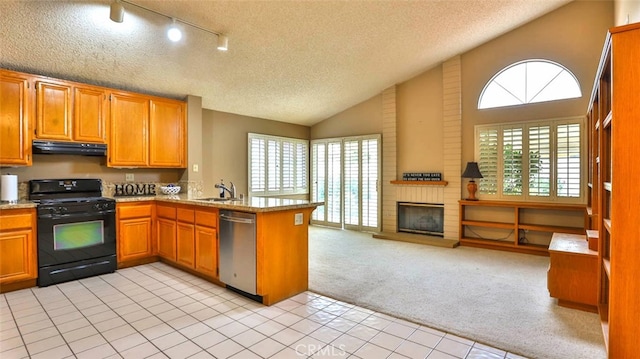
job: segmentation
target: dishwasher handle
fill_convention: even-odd
[[[238,223],[251,224],[255,223],[255,220],[251,219],[244,218],[231,216],[223,214],[220,214],[220,219],[225,221]]]

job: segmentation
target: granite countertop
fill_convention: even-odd
[[[192,198],[184,193],[177,195],[136,196],[126,197],[114,197],[117,203],[121,203],[143,201],[154,201],[176,203],[209,207],[223,209],[237,210],[248,212],[267,212],[306,208],[314,208],[324,204],[324,202],[314,202],[306,200],[301,200],[267,197],[254,197],[246,198],[242,201],[224,201],[202,200],[196,198]]]
[[[27,200],[20,200],[16,203],[0,202],[0,210],[20,209],[24,209],[33,208],[37,207],[37,204],[31,201]]]
[[[262,212],[279,211],[306,208],[312,208],[325,204],[322,202],[313,202],[306,200],[300,200],[279,198],[267,197],[256,197],[246,198],[242,201],[211,201],[192,198],[185,194],[177,195],[136,196],[124,197],[113,197],[117,203],[135,202],[144,201],[154,201],[176,203],[194,205],[224,209],[236,210],[248,212]],[[16,203],[12,204],[5,202],[0,202],[0,210],[20,209],[33,208],[37,207],[37,203],[27,200],[21,200]]]

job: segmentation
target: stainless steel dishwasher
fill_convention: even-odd
[[[257,295],[256,278],[256,215],[252,213],[241,212],[228,210],[220,210],[219,223],[219,274],[220,280],[227,285],[253,295]]]

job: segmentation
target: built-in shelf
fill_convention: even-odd
[[[604,128],[608,128],[611,124],[612,118],[612,113],[610,110],[606,117],[603,124],[604,124]]]
[[[444,186],[448,185],[448,181],[409,181],[397,180],[393,180],[389,182],[392,184],[401,185],[408,185],[427,186]]]
[[[603,266],[606,274],[609,279],[610,277],[611,265],[610,260],[606,259],[603,259]]]
[[[606,191],[611,192],[612,190],[612,186],[611,182],[603,182],[603,187]]]
[[[460,200],[460,219],[459,238],[460,244],[464,245],[543,255],[548,255],[548,244],[520,243],[518,234],[521,230],[537,232],[555,233],[578,234],[584,235],[585,231],[584,225],[574,227],[537,223],[524,223],[527,214],[558,210],[577,213],[586,217],[585,205],[579,205],[529,202],[497,201],[480,200],[482,201]],[[466,227],[479,227],[488,228],[515,233],[513,240],[501,240],[477,237],[473,235],[465,234]],[[492,221],[491,214],[478,218],[470,219],[467,210],[474,207],[484,207],[490,214],[492,207],[506,208],[505,216],[509,215],[512,220],[502,219],[504,222]]]
[[[610,233],[611,233],[611,219],[605,219],[607,218],[603,219],[603,223],[606,230]]]

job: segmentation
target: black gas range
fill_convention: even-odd
[[[38,285],[44,286],[116,271],[116,240],[115,199],[102,197],[102,183],[100,179],[44,179],[29,181],[29,199],[37,203]]]

